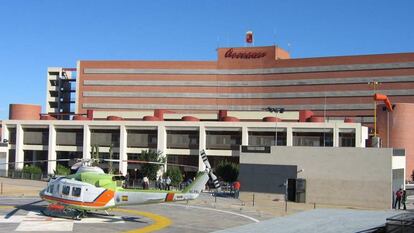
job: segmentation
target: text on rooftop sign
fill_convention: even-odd
[[[225,58],[240,59],[254,59],[261,58],[267,55],[266,54],[265,52],[234,52],[233,48],[232,48],[228,50],[227,50],[225,54]]]

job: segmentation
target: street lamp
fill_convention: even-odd
[[[276,113],[276,118],[278,117],[278,113],[283,113],[285,112],[285,108],[279,107],[269,107],[265,108],[265,110],[271,113]],[[276,119],[275,140],[275,145],[276,147],[278,143],[277,140],[277,133],[278,135],[277,128],[277,119]]]

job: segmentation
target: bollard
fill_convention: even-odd
[[[314,209],[316,209],[316,203],[314,203]]]
[[[255,206],[255,194],[253,193],[252,201],[252,205]]]
[[[287,212],[287,201],[285,201],[285,212]]]
[[[2,196],[3,192],[3,182],[1,182],[0,193]]]

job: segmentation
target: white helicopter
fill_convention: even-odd
[[[88,212],[93,211],[110,209],[118,206],[133,205],[179,201],[183,201],[196,199],[204,188],[210,177],[214,184],[215,188],[220,188],[217,178],[213,173],[211,167],[204,150],[201,150],[200,155],[206,167],[205,171],[201,172],[190,185],[182,191],[174,191],[154,190],[132,189],[123,188],[117,181],[126,179],[121,175],[106,174],[101,168],[97,167],[91,166],[91,160],[87,160],[81,161],[76,173],[72,175],[53,178],[49,181],[47,187],[39,193],[41,199],[50,203],[46,211],[42,211],[46,215],[67,217],[68,216],[78,220],[86,216]]]
[[[59,176],[51,178],[48,183],[46,188],[39,193],[40,198],[45,201],[50,203],[47,208],[42,213],[49,216],[57,217],[72,218],[78,220],[86,216],[89,212],[103,210],[109,215],[106,210],[121,206],[180,201],[193,200],[197,198],[211,177],[216,190],[220,188],[219,182],[213,172],[204,150],[201,150],[200,155],[206,167],[204,171],[199,173],[193,182],[182,191],[178,191],[142,189],[132,189],[124,188],[121,181],[126,180],[123,175],[106,174],[100,167],[92,166],[93,159],[83,160],[72,166],[72,169],[77,169],[76,173],[68,176]],[[136,161],[129,161],[137,163],[146,163],[163,164],[158,162]],[[52,161],[67,161],[70,159],[52,160]],[[35,162],[46,162],[51,160],[40,160]],[[185,165],[176,165],[179,166],[187,166]]]

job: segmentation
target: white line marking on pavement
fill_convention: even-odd
[[[26,215],[14,215],[6,219],[5,216],[0,216],[0,223],[14,223],[19,224],[15,231],[36,231],[40,232],[49,231],[73,231],[73,224],[75,223],[80,224],[84,223],[88,224],[93,223],[95,224],[100,223],[125,223],[122,217],[118,216],[106,216],[101,218],[97,217],[91,217],[85,218],[79,221],[75,221],[70,219],[63,218],[49,217],[42,214],[38,212],[29,211]]]
[[[15,231],[29,231],[31,232],[36,231],[40,232],[51,231],[73,231],[73,222],[53,221],[25,221],[21,223],[18,226]]]
[[[219,212],[230,214],[238,216],[249,219],[250,220],[257,223],[260,222],[260,221],[252,217],[246,215],[233,212],[229,211],[221,210],[212,208],[196,206],[187,205],[173,204],[167,204],[163,203],[163,205],[173,206],[177,206],[186,208],[190,208],[206,210],[214,211]]]

